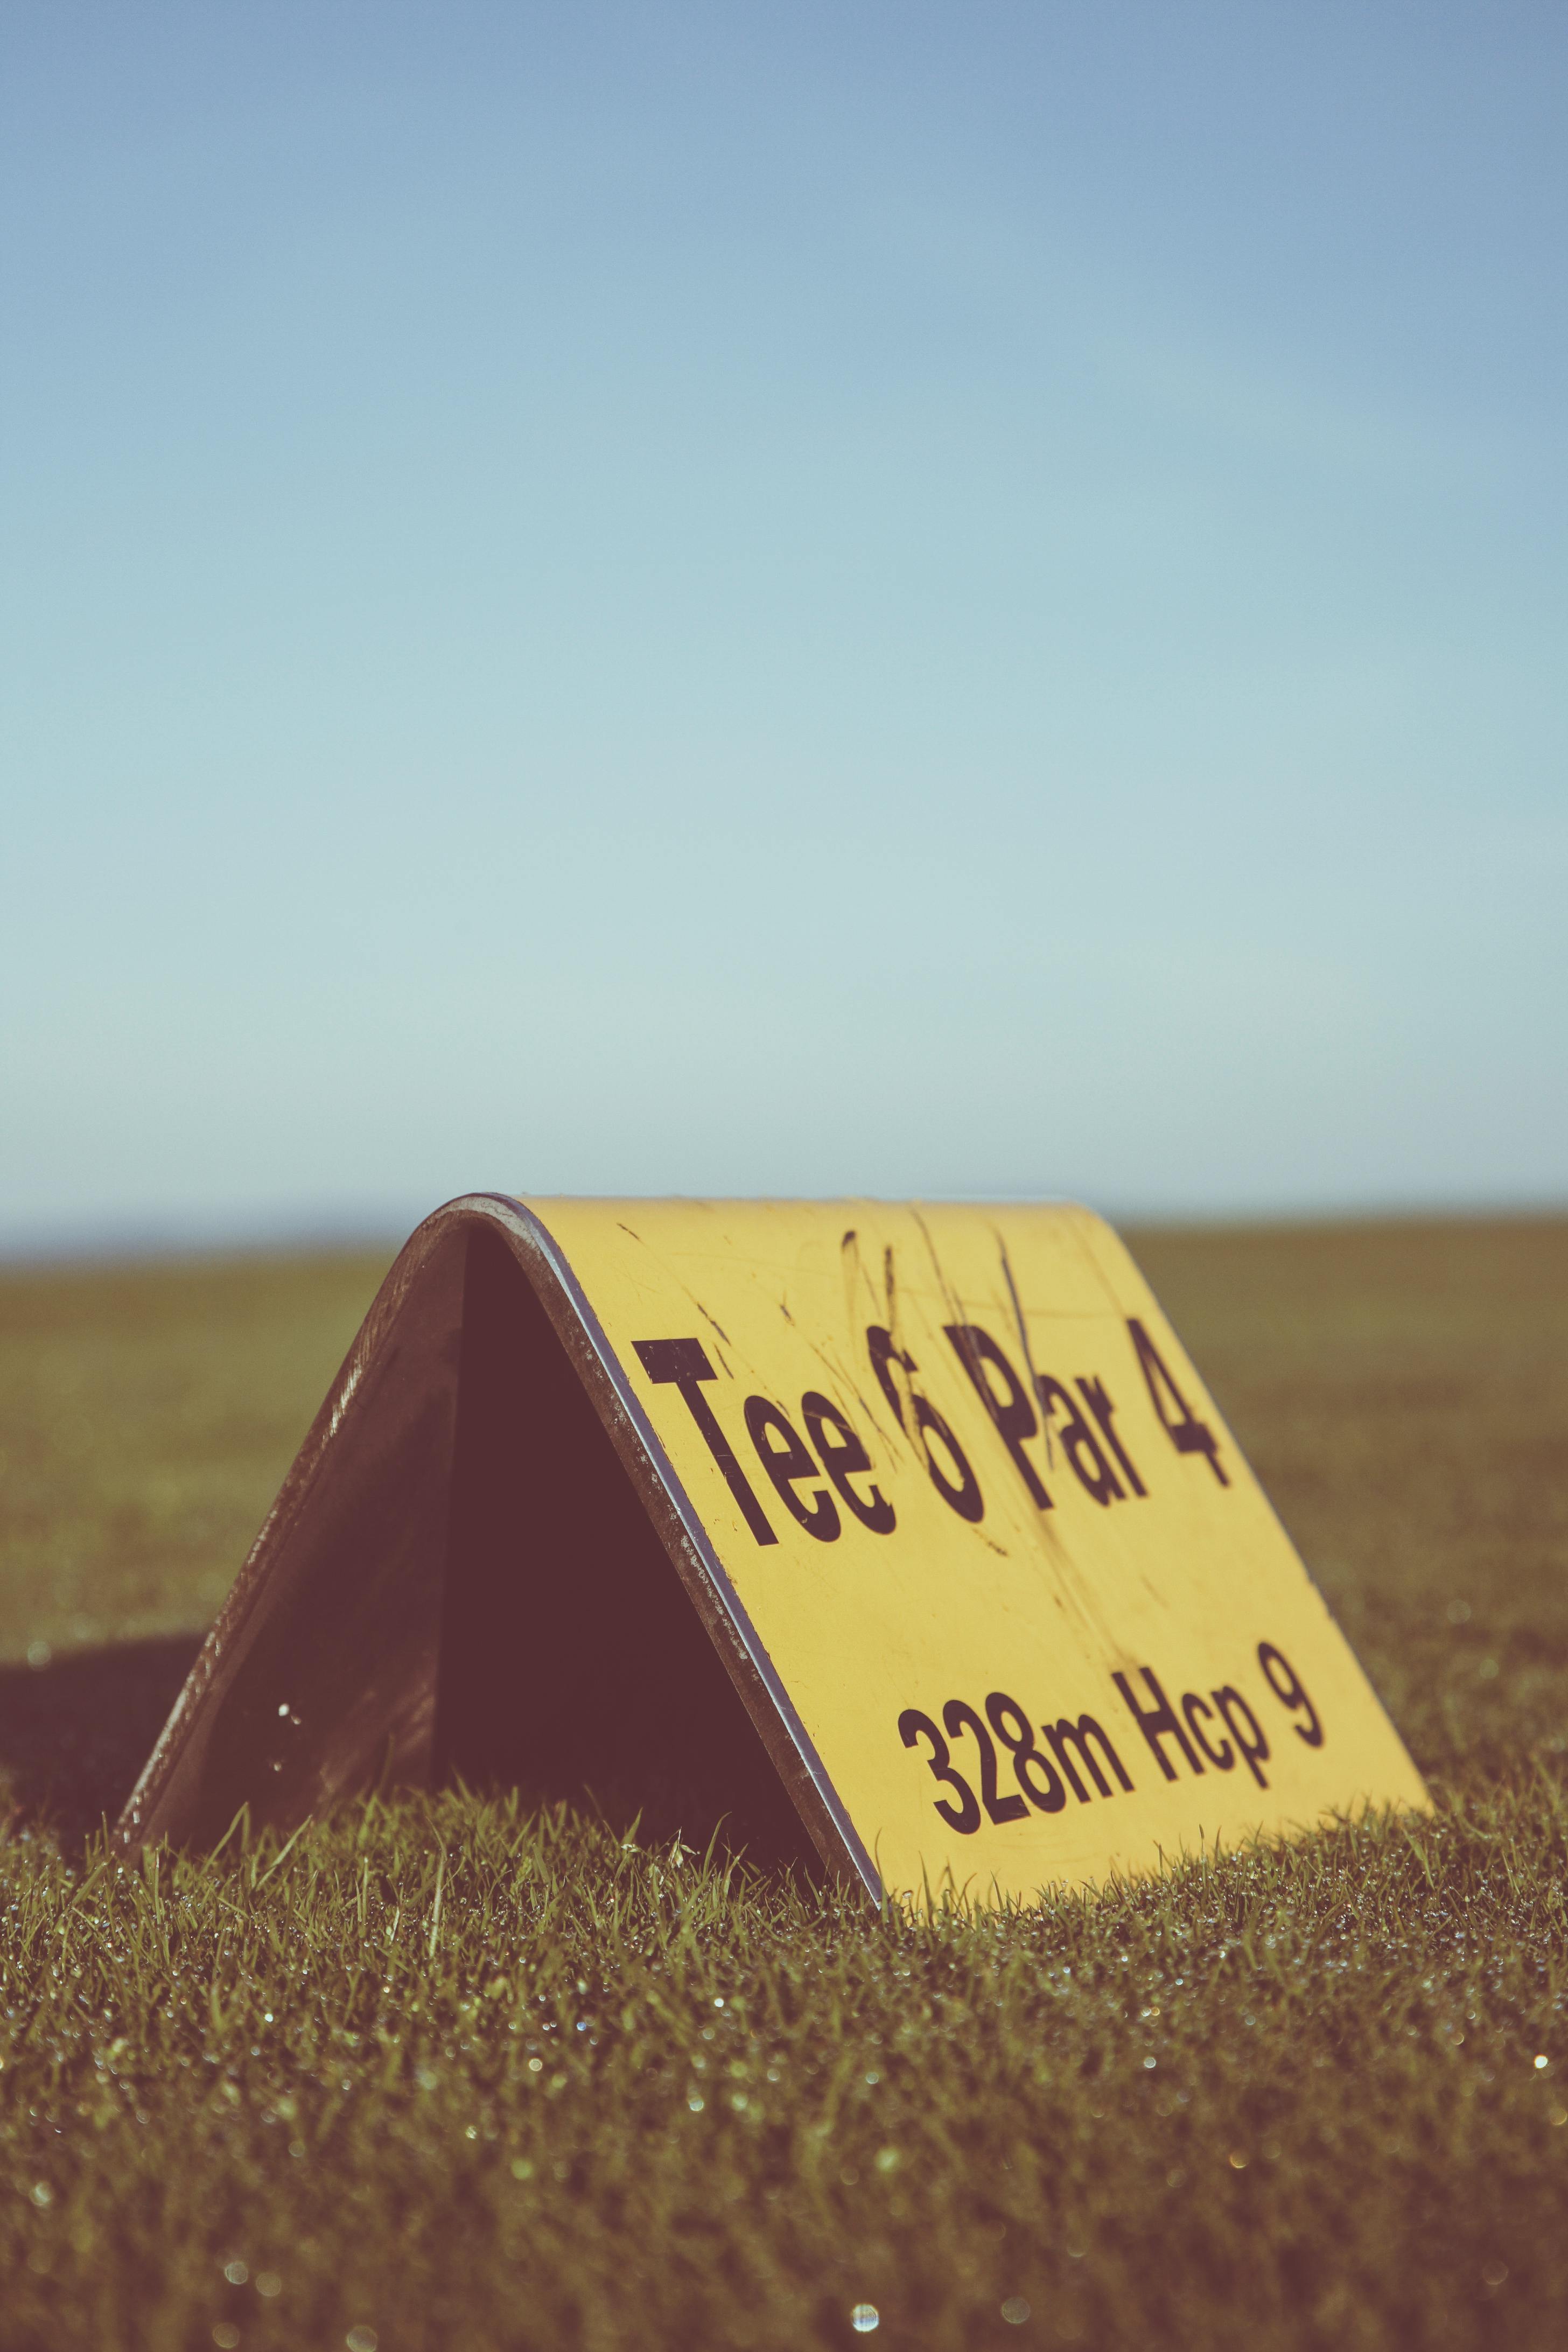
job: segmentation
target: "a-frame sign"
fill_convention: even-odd
[[[238,1811],[285,1827],[363,1788],[457,1771],[549,1794],[582,1791],[688,1831],[727,1814],[758,1853],[788,1852],[802,1822],[827,1871],[878,1895],[1031,1896],[1044,1886],[1089,1885],[1258,1832],[1287,1834],[1369,1805],[1426,1806],[1422,1780],[1129,1255],[1107,1225],[1079,1209],[514,1199],[477,1194],[426,1219],[391,1270],[120,1822],[124,1841],[216,1842]]]

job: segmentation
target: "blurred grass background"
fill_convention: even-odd
[[[123,1795],[385,1267],[375,1255],[5,1273],[0,1281],[0,1757],[12,1821],[0,1857],[0,2345],[447,2347],[836,2344],[874,2305],[879,2341],[915,2345],[1561,2346],[1568,2301],[1568,1958],[1563,1938],[1568,1818],[1568,1219],[1139,1232],[1132,1246],[1441,1801],[1430,1828],[1371,1827],[1001,1922],[882,1923],[791,1884],[705,1872],[692,1855],[628,1852],[594,1825],[456,1795],[371,1808],[308,1832],[285,1859],[264,1843],[123,1875],[82,1837]]]

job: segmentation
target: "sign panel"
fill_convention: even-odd
[[[1129,1254],[1107,1224],[1078,1208],[541,1200],[520,1203],[568,1289],[697,1546],[868,1884],[893,1895],[1032,1898],[1044,1885],[1089,1885],[1257,1832],[1289,1833],[1369,1805],[1427,1806],[1420,1777]]]

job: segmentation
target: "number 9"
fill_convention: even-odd
[[[1264,1675],[1275,1695],[1286,1707],[1306,1714],[1309,1722],[1292,1727],[1303,1742],[1313,1748],[1322,1746],[1325,1735],[1314,1707],[1293,1668],[1277,1646],[1266,1642],[1258,1644],[1258,1656]]]

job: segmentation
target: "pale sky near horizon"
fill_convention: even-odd
[[[403,1225],[457,1191],[1076,1195],[1117,1213],[1266,1213],[1568,1200],[1567,18],[1544,5],[74,5],[0,17],[0,1250]]]

